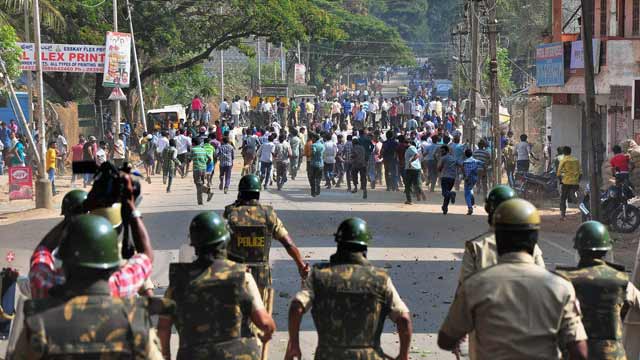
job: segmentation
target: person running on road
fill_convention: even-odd
[[[287,136],[285,133],[281,133],[278,140],[278,143],[275,148],[276,174],[277,175],[276,179],[277,189],[281,190],[284,185],[287,181],[287,173],[292,152],[290,144],[287,140]]]
[[[443,199],[442,211],[445,216],[448,212],[449,203],[455,204],[456,192],[452,191],[458,171],[458,165],[452,154],[450,154],[448,146],[444,145],[440,147],[441,157],[438,169],[441,175],[441,184]]]
[[[196,188],[197,201],[198,205],[203,205],[202,196],[203,193],[207,194],[207,201],[210,201],[214,194],[210,187],[206,185],[206,168],[208,163],[214,161],[209,156],[201,143],[201,139],[195,136],[192,140],[193,147],[191,149],[191,157],[193,164],[193,177]]]
[[[233,146],[229,143],[229,139],[228,135],[223,137],[223,142],[219,149],[217,153],[220,164],[220,178],[219,189],[224,191],[225,195],[227,193],[230,185],[231,178],[231,174],[235,153]]]

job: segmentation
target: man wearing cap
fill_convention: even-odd
[[[581,315],[574,288],[569,281],[536,265],[532,256],[537,243],[540,226],[540,217],[536,208],[526,200],[510,199],[498,206],[493,215],[498,256],[498,264],[479,272],[464,280],[457,290],[456,295],[438,335],[438,344],[441,349],[454,351],[469,332],[474,331],[477,340],[476,359],[506,360],[519,359],[560,359],[559,346],[567,348],[570,360],[587,360],[586,332],[580,319]]]
[[[265,308],[255,281],[243,266],[226,258],[226,248],[231,236],[222,218],[213,211],[205,211],[193,218],[189,227],[190,245],[194,247],[197,259],[191,263],[170,263],[169,277],[170,281],[165,298],[175,301],[177,306],[175,316],[161,316],[158,325],[158,331],[165,359],[171,359],[170,339],[172,324],[176,325],[180,340],[177,356],[178,360],[219,359],[236,359],[259,360],[261,353],[257,339],[250,334],[241,332],[244,320],[249,319],[262,331],[261,339],[264,344],[268,341],[275,330],[275,322]]]
[[[330,262],[314,265],[309,277],[304,281],[302,291],[298,292],[290,305],[289,314],[289,340],[285,360],[301,359],[299,336],[300,325],[304,313],[311,308],[314,323],[318,333],[318,344],[315,354],[315,360],[353,360],[358,359],[379,360],[391,358],[383,353],[380,343],[380,338],[385,318],[387,314],[396,325],[398,330],[400,352],[398,357],[393,359],[408,360],[412,333],[412,324],[409,310],[398,294],[389,276],[385,270],[374,267],[366,258],[366,253],[372,237],[365,221],[358,218],[350,218],[341,223],[335,235],[338,251],[330,257]]]
[[[612,242],[607,229],[604,225],[596,221],[587,221],[578,228],[574,240],[574,247],[580,255],[580,260],[576,268],[557,268],[558,272],[572,282],[583,314],[582,320],[589,338],[588,343],[589,357],[593,359],[612,360],[626,360],[627,356],[622,342],[623,334],[620,315],[624,305],[631,305],[631,311],[627,317],[636,318],[640,309],[640,292],[629,280],[623,266],[607,263],[604,259],[608,251],[612,249]]]
[[[126,201],[124,201],[121,208],[117,206],[91,210],[92,214],[100,215],[108,219],[116,231],[121,231],[122,216],[128,217],[131,232],[137,252],[120,267],[111,273],[108,282],[112,296],[125,297],[135,295],[152,273],[153,252],[148,234],[140,213],[136,208],[133,193],[133,188],[130,177],[126,176]],[[49,290],[55,286],[64,284],[66,277],[63,271],[55,266],[54,250],[59,246],[62,239],[61,235],[69,219],[74,216],[85,212],[86,206],[82,205],[88,194],[78,191],[69,192],[63,200],[62,206],[65,219],[48,234],[43,239],[36,248],[31,258],[29,276],[32,298],[45,298],[49,296]]]
[[[94,359],[113,358],[162,359],[157,336],[153,330],[150,315],[155,314],[170,313],[175,305],[170,302],[150,299],[145,297],[113,297],[112,277],[122,262],[118,246],[118,235],[109,221],[101,216],[84,214],[72,217],[63,232],[58,254],[62,262],[62,269],[67,281],[50,289],[50,297],[31,300],[24,303],[25,326],[18,341],[15,352],[16,358],[37,359]]]

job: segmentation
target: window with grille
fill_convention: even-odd
[[[607,34],[607,0],[601,0],[600,9],[600,35],[602,36],[606,36]]]
[[[640,35],[640,0],[633,0],[632,17],[632,35],[636,36]]]

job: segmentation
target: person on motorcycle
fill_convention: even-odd
[[[570,146],[565,146],[563,152],[564,156],[560,162],[557,171],[557,175],[561,180],[561,190],[560,203],[561,219],[564,220],[566,216],[566,208],[569,197],[575,198],[575,194],[579,189],[579,183],[581,175],[581,168],[580,163],[576,158],[571,155],[572,150]]]
[[[614,145],[612,149],[614,156],[610,160],[611,168],[612,172],[612,176],[618,181],[627,182],[629,175],[629,168],[630,160],[628,155],[622,153],[622,149],[620,145]]]

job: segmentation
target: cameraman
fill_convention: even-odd
[[[135,206],[135,199],[132,180],[129,174],[120,172],[120,178],[123,182],[120,213],[114,211],[119,207],[98,208],[96,198],[90,193],[88,199],[84,201],[84,210],[78,213],[83,213],[87,210],[97,215],[105,214],[120,234],[123,230],[122,219],[127,219],[130,227],[136,252],[132,257],[123,262],[122,266],[109,277],[109,284],[112,297],[127,297],[135,295],[151,275],[153,258],[153,252],[148,234],[140,213]],[[65,276],[60,266],[54,266],[55,260],[53,250],[58,247],[65,232],[66,218],[47,234],[36,248],[31,258],[29,275],[32,298],[48,298],[50,289],[65,282]]]

